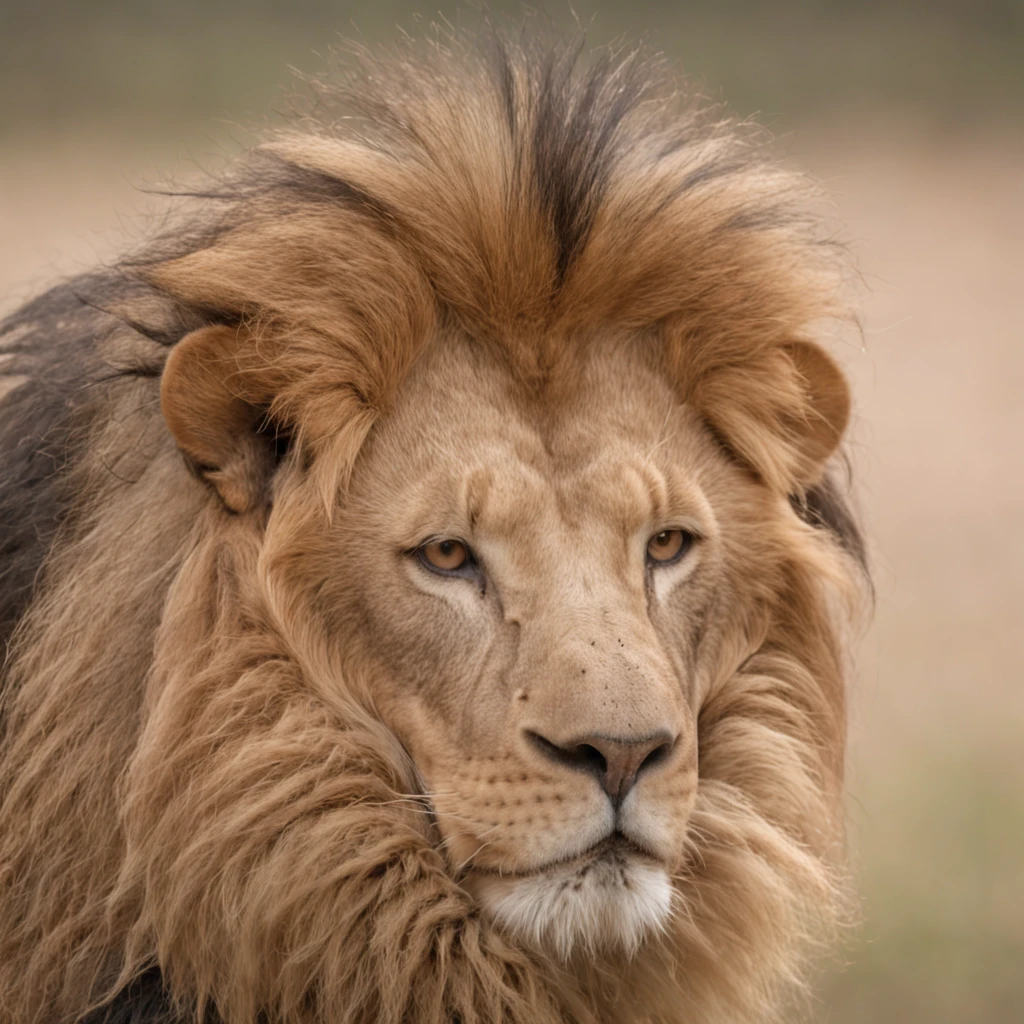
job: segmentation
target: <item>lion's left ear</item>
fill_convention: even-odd
[[[163,416],[180,449],[190,458],[199,474],[214,486],[225,506],[238,514],[265,503],[275,459],[275,439],[265,428],[266,410],[271,398],[257,377],[242,366],[242,350],[248,338],[230,326],[209,326],[186,335],[171,350],[162,375],[161,402]]]
[[[774,488],[784,494],[795,494],[817,483],[830,456],[836,451],[849,421],[851,405],[850,392],[843,371],[821,347],[808,341],[792,341],[778,346],[748,361],[717,368],[697,387],[696,401],[709,423],[734,452]]]
[[[848,425],[851,411],[851,395],[845,376],[833,359],[818,345],[807,342],[793,342],[783,349],[791,359],[805,391],[807,412],[798,432],[797,447],[807,471],[816,479],[826,461],[837,449]]]

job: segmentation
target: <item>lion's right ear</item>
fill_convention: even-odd
[[[266,502],[269,482],[275,463],[275,437],[264,429],[270,394],[262,394],[259,382],[244,371],[240,357],[243,345],[251,341],[246,334],[227,326],[209,326],[186,335],[171,351],[162,374],[161,401],[163,416],[180,449],[188,456],[201,476],[212,484],[228,509],[239,514],[248,511]]]

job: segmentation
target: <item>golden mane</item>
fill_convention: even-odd
[[[861,541],[836,483],[811,471],[836,438],[808,442],[807,424],[823,401],[799,347],[825,319],[845,316],[842,258],[807,211],[808,187],[764,159],[762,140],[685,99],[663,66],[641,51],[578,64],[579,46],[548,48],[491,34],[405,49],[392,59],[357,53],[345,77],[312,85],[315,101],[302,122],[253,151],[232,175],[200,195],[194,221],[110,272],[72,282],[9,318],[0,335],[13,358],[1,371],[30,380],[2,400],[10,423],[56,422],[63,463],[46,506],[32,507],[39,544],[18,547],[0,621],[19,620],[4,672],[0,758],[0,1022],[383,1022],[746,1022],[775,1017],[806,981],[807,953],[833,930],[842,906],[842,809],[847,631],[863,580]],[[594,331],[610,327],[651,339],[669,376],[735,459],[804,517],[774,536],[780,569],[698,709],[699,787],[671,925],[629,962],[560,966],[502,936],[451,875],[435,844],[411,760],[379,720],[356,665],[342,694],[318,686],[325,651],[318,624],[299,619],[288,545],[264,544],[262,515],[228,516],[205,489],[192,485],[159,410],[159,376],[170,349],[191,330],[215,323],[238,329],[236,385],[319,482],[320,504],[277,508],[294,537],[329,516],[367,437],[437,324],[449,324],[495,352],[516,376],[558,390]],[[55,392],[32,390],[51,349],[75,368]],[[5,509],[29,488],[21,476],[0,497]]]

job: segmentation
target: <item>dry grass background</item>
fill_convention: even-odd
[[[862,506],[873,541],[878,593],[877,614],[864,646],[853,710],[850,827],[859,865],[864,923],[820,988],[818,1019],[836,1024],[899,1022],[938,1024],[1014,1024],[1024,1019],[1024,459],[1024,139],[1019,112],[991,109],[983,100],[951,120],[909,103],[887,105],[873,100],[854,109],[823,103],[782,125],[788,157],[826,182],[864,273],[865,338],[841,342],[840,353],[856,384],[858,411],[852,451]],[[111,118],[108,110],[24,122],[0,133],[0,312],[64,274],[89,267],[142,234],[151,201],[139,188],[219,161],[223,122],[170,116]],[[225,109],[212,101],[205,115]]]

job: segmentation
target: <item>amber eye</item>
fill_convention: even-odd
[[[443,539],[425,544],[419,550],[420,557],[429,567],[443,573],[452,573],[457,572],[465,567],[469,561],[469,552],[467,546],[460,541],[451,539]]]
[[[664,565],[677,561],[687,551],[693,540],[693,535],[681,529],[670,529],[658,533],[651,537],[647,546],[647,553],[648,563],[654,565]]]

